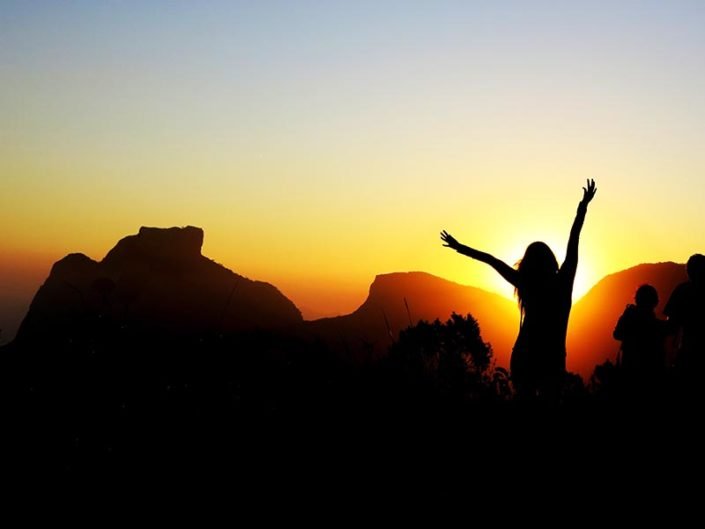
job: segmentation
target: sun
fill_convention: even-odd
[[[595,280],[593,271],[594,269],[590,257],[584,251],[579,254],[578,266],[574,283],[572,299],[574,303],[580,300],[594,285]],[[527,247],[534,240],[528,240],[522,243],[516,243],[511,246],[511,249],[506,252],[505,257],[507,263],[513,266],[521,259]],[[565,255],[567,241],[562,241],[557,237],[547,237],[542,239],[551,249],[554,253],[560,266],[563,262]]]
[[[589,263],[584,262],[584,259],[579,263],[574,284],[573,293],[573,302],[579,301],[594,285],[593,281],[590,278],[592,277],[591,270]]]

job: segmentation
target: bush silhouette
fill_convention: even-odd
[[[388,373],[392,373],[408,392],[417,393],[418,398],[431,400],[438,399],[460,403],[470,401],[505,399],[510,393],[506,369],[493,367],[493,355],[491,345],[483,341],[477,321],[470,315],[464,316],[454,313],[444,324],[438,319],[433,322],[422,321],[400,333],[399,338],[391,347],[386,361]]]

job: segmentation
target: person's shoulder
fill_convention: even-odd
[[[691,294],[693,286],[689,281],[687,281],[677,285],[672,292],[670,297],[669,302],[680,297],[686,296]]]
[[[663,311],[668,316],[673,316],[675,312],[680,312],[692,297],[693,291],[692,292],[693,285],[687,281],[676,286],[668,299]]]
[[[684,281],[676,286],[674,290],[674,292],[685,291],[691,291],[693,288],[693,283],[689,281]]]
[[[637,310],[635,305],[633,304],[627,304],[622,314],[622,318],[633,318],[636,316]]]

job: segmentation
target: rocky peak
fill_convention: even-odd
[[[167,228],[141,227],[138,234],[125,237],[108,253],[103,262],[107,264],[129,257],[140,256],[180,261],[197,259],[201,257],[201,248],[203,243],[204,235],[202,228],[187,226],[182,228],[177,227]]]
[[[436,287],[442,283],[444,284],[449,282],[424,272],[397,272],[377,275],[369,290],[369,299],[373,299],[393,295],[399,295],[409,291],[425,291]]]

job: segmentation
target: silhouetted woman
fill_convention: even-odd
[[[534,242],[528,246],[523,257],[515,269],[491,255],[461,244],[445,231],[441,232],[441,238],[447,246],[462,254],[490,265],[506,280],[515,287],[521,310],[521,321],[519,334],[513,349],[510,364],[512,380],[519,398],[542,398],[552,400],[558,399],[565,372],[566,350],[565,345],[568,321],[572,303],[572,293],[578,260],[579,238],[589,203],[594,197],[596,189],[594,180],[588,180],[571,229],[565,261],[560,268],[551,249],[544,242]]]

